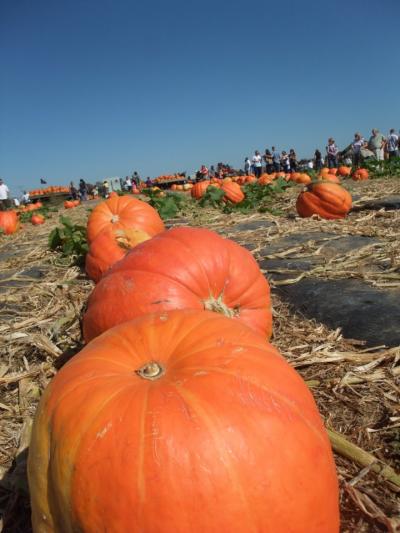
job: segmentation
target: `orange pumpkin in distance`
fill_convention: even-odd
[[[151,238],[148,234],[140,230],[130,228],[126,229],[116,229],[113,227],[108,227],[99,233],[90,245],[89,251],[86,255],[85,264],[85,269],[88,277],[97,283],[101,278],[103,274],[117,262],[123,258],[130,249],[144,241]]]
[[[296,206],[298,214],[302,217],[310,217],[315,214],[325,219],[337,219],[344,218],[350,210],[352,205],[352,198],[349,192],[340,185],[324,180],[308,185],[308,190],[301,193],[297,200]]]
[[[304,173],[297,173],[297,176],[294,178],[292,178],[296,183],[306,185],[310,184],[312,180],[311,181],[311,177],[308,174]]]
[[[210,312],[176,311],[144,316],[110,330],[87,346],[58,372],[42,396],[34,421],[28,461],[28,474],[34,532],[74,532],[97,533],[106,529],[115,533],[142,532],[173,533],[339,533],[338,484],[330,443],[311,393],[301,378],[276,350],[246,326]]]
[[[131,196],[121,196],[115,195],[96,206],[89,217],[87,225],[87,235],[88,241],[90,244],[99,233],[108,227],[125,230],[130,228],[140,230],[146,233],[150,236],[153,236],[165,229],[162,221],[156,210],[146,203]]]
[[[201,228],[177,227],[164,232],[135,247],[101,279],[91,294],[83,321],[84,338],[87,342],[118,324],[148,313],[178,309],[186,309],[211,310],[229,317],[236,322],[244,322],[265,337],[270,338],[272,330],[272,320],[269,285],[252,254],[244,248],[232,241],[224,238],[209,230]]]
[[[368,179],[369,177],[369,173],[367,169],[362,168],[355,170],[355,171],[352,176],[352,179],[355,181],[363,181]]]
[[[274,179],[272,175],[266,174],[262,174],[258,181],[259,184],[262,185],[267,185],[271,183],[272,183],[273,179]]]
[[[201,181],[194,184],[191,190],[191,196],[196,199],[199,199],[203,197],[207,189],[210,184],[210,181],[206,180],[202,181]]]
[[[45,221],[45,220],[44,216],[40,215],[41,214],[36,214],[31,217],[31,223],[34,225],[40,225],[44,223]]]
[[[326,174],[319,176],[320,179],[334,183],[338,184],[342,183],[340,181],[340,179],[337,175],[329,173],[327,174]]]
[[[245,197],[245,196],[239,184],[234,182],[230,182],[232,183],[223,183],[221,187],[225,194],[223,198],[235,204],[240,203]]]
[[[338,174],[343,177],[350,176],[351,172],[351,167],[345,166],[340,166],[338,169]]]
[[[19,229],[20,225],[20,221],[16,211],[12,210],[6,211],[0,211],[0,233],[2,232],[7,235],[13,234]]]

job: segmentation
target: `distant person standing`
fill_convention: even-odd
[[[286,151],[282,151],[281,157],[280,161],[281,167],[285,173],[289,173],[290,171],[290,163],[288,153],[287,155]]]
[[[69,193],[70,191],[70,195],[74,201],[75,200],[76,200],[78,196],[78,192],[73,182],[71,180],[70,184],[70,188]]]
[[[279,152],[278,152],[274,146],[273,145],[272,150],[273,168],[275,172],[279,172],[280,170],[280,161],[281,157]]]
[[[327,159],[328,167],[331,168],[336,168],[337,166],[338,149],[335,142],[333,138],[329,138],[328,140],[328,144],[326,148],[327,155]]]
[[[389,158],[398,157],[399,153],[399,136],[396,134],[395,129],[391,129],[388,138],[387,136],[386,144],[388,156]]]
[[[266,173],[271,174],[273,171],[273,158],[271,153],[270,150],[266,149],[265,152],[264,157],[265,165],[265,169]]]
[[[10,191],[9,189],[2,179],[0,179],[0,211],[5,211],[9,204],[8,197]]]
[[[293,172],[297,172],[297,165],[298,165],[297,161],[297,157],[296,153],[294,149],[290,149],[289,153],[289,157],[290,171]]]
[[[79,189],[80,197],[82,201],[87,201],[87,187],[86,182],[82,179],[80,179],[79,185]]]
[[[248,157],[246,157],[244,163],[244,171],[246,175],[249,175],[251,171],[251,163]]]
[[[204,165],[201,165],[201,167],[199,171],[200,175],[200,180],[208,180],[209,178],[209,172],[208,168]]]
[[[321,150],[316,149],[314,155],[315,168],[317,172],[321,170],[323,166],[322,153],[319,151]]]
[[[135,184],[137,188],[138,187],[139,187],[141,180],[140,176],[137,171],[134,171],[132,175],[132,185]]]
[[[102,186],[102,194],[104,198],[108,198],[109,192],[109,184],[107,180],[104,180]]]
[[[255,177],[258,178],[261,176],[262,170],[262,156],[261,156],[259,151],[257,149],[252,159],[252,163],[253,163]]]
[[[368,144],[368,148],[374,155],[377,161],[384,161],[384,155],[385,137],[380,133],[378,129],[372,129],[372,134],[369,140]]]
[[[26,191],[24,191],[22,196],[21,197],[21,202],[24,206],[25,205],[29,204],[30,200],[30,194]]]
[[[365,140],[360,133],[356,132],[354,136],[354,139],[351,145],[353,153],[353,163],[355,167],[359,167],[359,166],[361,162],[361,150],[367,146],[367,144]]]
[[[4,211],[9,206],[9,202],[8,197],[9,199],[9,189],[2,179],[0,179],[0,211]]]
[[[128,176],[126,176],[123,185],[124,190],[131,192],[132,190],[132,181],[130,177]]]

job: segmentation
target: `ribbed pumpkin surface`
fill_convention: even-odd
[[[35,532],[134,533],[338,533],[338,487],[330,445],[311,394],[302,380],[273,347],[245,326],[209,312],[178,311],[166,314],[149,315],[114,328],[95,340],[63,367],[44,393],[35,419],[29,455],[28,470]]]

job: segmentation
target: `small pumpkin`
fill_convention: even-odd
[[[338,174],[343,177],[350,176],[351,172],[351,167],[345,166],[340,166],[338,169]]]
[[[76,207],[75,206],[74,202],[70,200],[66,200],[64,203],[64,208],[69,209],[74,208],[72,207]]]
[[[294,179],[292,176],[292,178],[296,183],[304,185],[307,185],[311,183],[311,178],[308,174],[304,173],[297,173],[297,175]]]
[[[272,183],[273,179],[272,175],[266,174],[262,174],[260,178],[258,179],[258,183],[261,185],[267,185],[271,183]]]
[[[369,178],[369,174],[368,170],[363,168],[359,168],[353,173],[352,178],[355,181],[363,181],[368,179]]]
[[[210,312],[177,311],[147,315],[116,327],[92,342],[60,369],[43,394],[34,421],[28,459],[28,475],[34,532],[98,532],[106,530],[117,532],[202,533],[206,532],[235,533],[253,532],[272,533],[339,533],[338,484],[331,447],[312,394],[299,375],[272,346],[246,326]]]
[[[210,184],[210,181],[206,180],[195,183],[191,190],[191,196],[196,199],[200,199],[205,193],[205,192]]]
[[[335,167],[329,169],[329,174],[336,175],[338,171],[338,168],[333,168]]]
[[[245,197],[245,196],[239,184],[237,183],[232,182],[230,183],[223,183],[222,187],[221,188],[224,192],[225,193],[223,198],[225,201],[229,201],[235,204],[237,204],[241,202]]]
[[[34,225],[40,225],[44,223],[45,221],[45,217],[39,214],[35,214],[37,215],[32,215],[31,219],[31,223]]]
[[[164,229],[164,225],[157,211],[152,207],[146,203],[131,196],[120,196],[116,195],[97,205],[90,215],[87,224],[87,233],[88,241],[90,244],[99,233],[108,227],[125,230],[131,228],[140,230],[152,237]]]
[[[6,211],[0,211],[0,229],[4,234],[9,235],[15,233],[19,229],[20,223],[18,216],[16,211],[12,210]]]
[[[84,340],[89,341],[103,332],[118,324],[147,313],[177,309],[186,309],[211,310],[226,315],[235,321],[242,321],[266,337],[270,337],[272,330],[272,320],[269,285],[251,253],[231,240],[225,239],[210,230],[199,228],[177,227],[159,234],[129,251],[127,255],[104,275],[91,294],[83,321]]]
[[[340,185],[324,180],[320,182],[313,183],[308,186],[308,190],[301,193],[297,200],[296,206],[298,214],[302,217],[309,217],[315,214],[325,219],[337,219],[344,218],[350,210],[352,205],[352,198],[349,192]]]

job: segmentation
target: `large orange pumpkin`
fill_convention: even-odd
[[[198,182],[194,184],[191,190],[191,196],[196,199],[200,199],[203,196],[207,189],[210,184],[210,181],[206,180],[204,181]]]
[[[178,227],[164,232],[134,248],[102,278],[91,294],[83,321],[84,338],[88,341],[117,324],[130,320],[146,313],[188,308],[202,310],[206,309],[221,313],[232,318],[236,321],[242,321],[266,337],[270,338],[272,327],[269,285],[252,255],[245,248],[206,229],[183,227]]]
[[[236,204],[241,202],[245,197],[245,196],[239,184],[234,182],[230,182],[232,183],[223,183],[222,187],[220,188],[225,192],[224,199]]]
[[[369,173],[367,169],[362,168],[355,170],[355,171],[352,176],[352,179],[355,181],[363,181],[368,179],[369,177]]]
[[[0,211],[0,233],[2,232],[7,235],[15,233],[19,229],[20,223],[19,219],[17,215],[17,212],[13,210],[7,211]]]
[[[85,265],[85,270],[89,277],[97,283],[105,272],[113,265],[124,257],[129,250],[138,244],[150,238],[148,234],[141,230],[134,229],[130,228],[126,229],[116,229],[113,227],[108,227],[98,234],[90,245],[89,251],[86,256]]]
[[[307,191],[301,192],[297,200],[296,206],[298,214],[302,217],[309,217],[316,214],[325,219],[335,219],[344,218],[350,210],[352,205],[352,197],[348,191],[338,184],[323,180],[322,182],[313,183],[309,186]]]
[[[64,366],[46,389],[36,413],[29,452],[28,471],[34,532],[66,531],[98,532],[217,533],[339,533],[338,484],[330,444],[311,393],[301,378],[272,346],[246,326],[209,312],[177,311],[144,316],[114,328],[92,342]]]
[[[156,210],[146,203],[131,196],[121,196],[115,195],[98,205],[89,216],[87,227],[87,232],[88,242],[91,243],[100,232],[108,227],[114,227],[114,229],[126,229],[130,228],[142,230],[150,236],[155,235],[165,229],[162,221]]]

